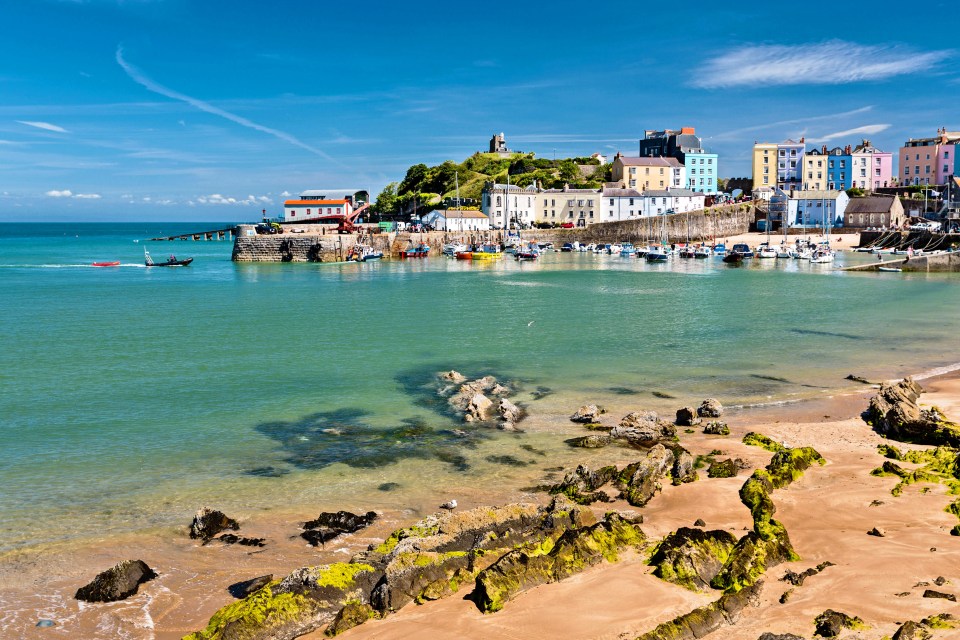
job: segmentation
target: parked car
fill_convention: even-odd
[[[909,231],[928,231],[935,232],[940,230],[941,224],[938,222],[929,221],[931,222],[923,222],[914,224],[909,226]]]
[[[561,228],[567,229],[571,229],[575,227],[574,223],[568,222],[566,222],[561,224]]]

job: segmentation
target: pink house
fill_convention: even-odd
[[[868,191],[872,191],[882,187],[893,186],[893,171],[892,152],[883,152],[872,146],[869,140],[864,140],[852,151],[851,185]]]
[[[950,132],[941,127],[934,138],[909,139],[900,150],[900,183],[904,185],[923,185],[944,184],[949,177],[955,164],[955,156],[957,144],[960,140],[960,132]]]

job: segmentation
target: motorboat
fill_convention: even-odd
[[[620,256],[625,257],[635,257],[637,252],[636,249],[632,243],[623,243],[621,246]]]
[[[774,259],[778,257],[777,250],[765,244],[760,246],[757,253],[757,257],[763,259]]]
[[[719,256],[724,256],[727,252],[725,244],[714,244],[712,250],[714,255]]]
[[[348,256],[346,261],[363,262],[383,259],[383,253],[375,250],[371,246],[363,244],[357,244]]]
[[[648,262],[667,262],[669,254],[667,248],[662,246],[651,245],[648,249],[645,255],[645,260]]]
[[[106,262],[93,262],[91,266],[98,267],[111,267],[118,266],[122,263],[119,261],[110,261]]]
[[[747,244],[743,243],[738,243],[733,245],[732,251],[741,255],[743,259],[752,258],[755,256],[754,251]]]
[[[492,244],[484,244],[471,251],[458,252],[455,258],[463,260],[495,260],[500,258],[504,255],[500,250],[498,245]]]
[[[808,259],[812,263],[832,263],[834,260],[834,255],[833,251],[826,247],[821,247],[814,250]]]
[[[424,258],[428,257],[430,248],[428,244],[423,243],[418,244],[411,244],[404,250],[400,252],[400,256],[402,259],[417,258]]]
[[[702,245],[697,247],[694,251],[694,258],[699,259],[704,259],[710,257],[712,252],[711,252],[710,248],[705,246],[706,245]]]
[[[562,245],[560,251],[563,252],[571,252],[576,251],[579,243],[574,242],[574,243],[567,242]]]
[[[442,254],[449,256],[454,256],[456,253],[470,250],[467,244],[462,243],[453,243],[448,243],[442,246]]]
[[[155,262],[147,251],[145,251],[145,266],[150,267],[164,267],[183,266],[187,266],[191,264],[193,260],[192,257],[185,259],[177,259],[175,255],[171,255],[169,259],[163,262]]]
[[[735,249],[724,255],[722,259],[724,263],[731,264],[741,264],[743,261],[745,256],[741,253]]]
[[[678,256],[681,258],[694,258],[695,254],[694,249],[689,245],[685,245],[678,250]]]
[[[775,250],[777,259],[787,259],[792,257],[790,253],[790,248],[785,244],[780,244]]]

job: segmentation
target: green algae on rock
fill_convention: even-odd
[[[638,637],[637,640],[698,640],[716,631],[724,625],[736,623],[743,608],[758,601],[760,586],[760,582],[738,591],[726,593],[717,600],[659,625],[654,629]]]
[[[735,535],[723,530],[704,531],[696,528],[683,527],[666,536],[656,547],[648,563],[655,568],[652,574],[663,580],[677,584],[693,591],[699,591],[710,586],[711,582],[725,565],[737,541]]]
[[[772,452],[777,452],[785,449],[786,447],[765,435],[753,432],[748,432],[741,441],[748,446],[757,446]]]

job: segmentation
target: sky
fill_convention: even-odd
[[[634,156],[644,130],[694,126],[709,151],[718,153],[720,177],[749,176],[752,144],[805,136],[809,144],[843,146],[869,138],[877,148],[895,153],[907,138],[932,136],[940,126],[960,131],[960,51],[939,34],[956,32],[960,19],[953,2],[928,1],[921,18],[902,16],[904,6],[884,0],[852,4],[811,0],[773,14],[770,2],[718,2],[586,4],[582,2],[336,2],[182,0],[0,0],[0,221],[244,221],[281,213],[284,200],[308,188],[342,193],[365,189],[375,195],[388,182],[400,181],[411,164],[460,160],[487,147],[493,133],[505,132],[508,147],[549,158],[620,152]]]

